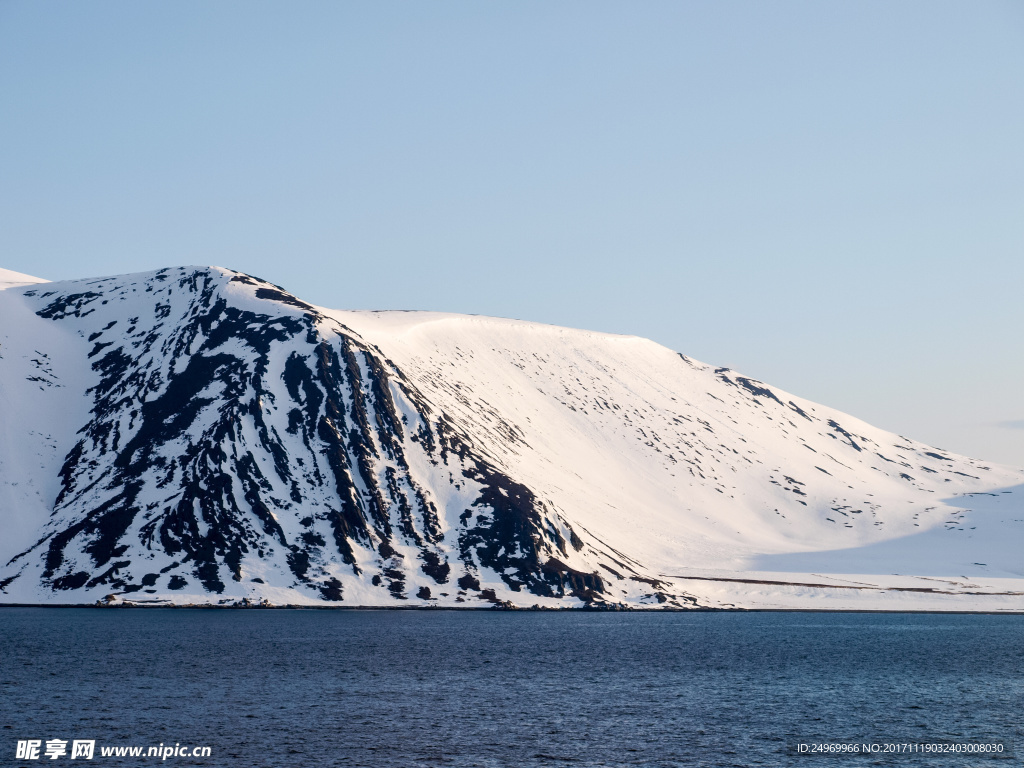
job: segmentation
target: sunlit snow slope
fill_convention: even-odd
[[[721,607],[971,610],[1024,610],[1024,472],[967,459],[897,436],[731,371],[702,364],[643,339],[482,317],[416,312],[345,312],[312,307],[269,283],[220,268],[175,268],[152,273],[56,283],[0,271],[0,601],[11,603],[163,602],[370,605]]]

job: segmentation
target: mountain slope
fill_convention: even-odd
[[[0,403],[7,427],[0,448],[0,518],[9,542],[1,553],[0,600],[7,602],[92,602],[107,595],[182,603],[248,600],[345,605],[530,605],[943,607],[1021,610],[1022,472],[958,457],[891,434],[727,370],[704,365],[645,340],[490,318],[424,313],[343,312],[313,307],[271,284],[220,268],[179,268],[128,276],[36,285],[16,274],[0,295]]]

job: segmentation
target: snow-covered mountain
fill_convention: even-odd
[[[0,603],[90,603],[101,599],[215,604],[241,601],[352,606],[515,606],[756,607],[1024,610],[1024,472],[957,456],[890,433],[728,370],[705,365],[646,340],[493,318],[420,312],[350,312],[315,307],[262,280],[225,269],[194,267],[55,284],[0,270]]]

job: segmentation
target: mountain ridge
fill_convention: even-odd
[[[0,318],[25,332],[0,340],[0,407],[14,414],[7,449],[0,448],[0,495],[5,529],[26,530],[0,570],[0,602],[89,602],[106,597],[208,603],[265,600],[276,604],[705,607],[907,607],[992,610],[1024,610],[1019,559],[1022,472],[931,449],[723,368],[710,367],[644,339],[508,320],[440,313],[345,311],[316,307],[263,280],[222,268],[188,267],[90,280],[15,285],[0,292]],[[791,564],[816,555],[845,565],[823,581]],[[41,412],[65,414],[51,425]]]

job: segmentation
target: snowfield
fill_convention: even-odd
[[[696,361],[647,340],[494,318],[422,312],[352,312],[314,307],[262,280],[220,268],[192,267],[55,284],[0,269],[0,603],[256,603],[354,606],[695,607],[993,611],[1024,611],[1024,471],[958,456],[888,432],[737,373]]]

